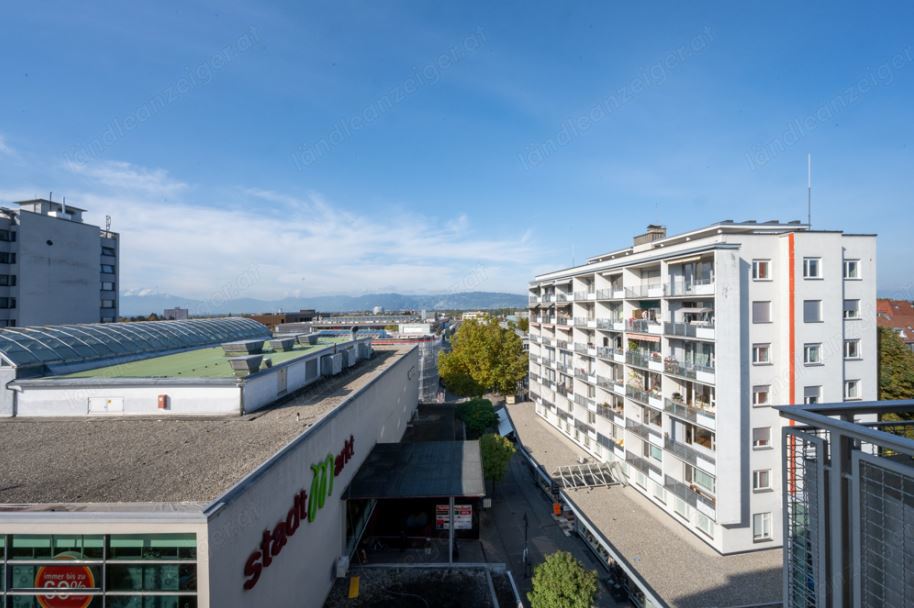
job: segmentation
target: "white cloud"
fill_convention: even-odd
[[[66,161],[63,166],[69,171],[87,178],[96,183],[114,190],[167,197],[172,196],[187,189],[187,184],[171,178],[164,169],[148,169],[136,166],[126,162],[112,161],[91,164]]]
[[[0,133],[0,155],[13,156],[17,155],[16,151],[8,144],[4,136]]]
[[[72,200],[89,211],[89,221],[102,222],[105,215],[112,215],[112,229],[121,233],[121,289],[137,292],[155,286],[155,291],[203,299],[247,297],[277,298],[289,295],[354,294],[381,291],[424,293],[482,290],[524,292],[536,251],[527,232],[509,236],[485,226],[474,228],[470,218],[462,214],[443,221],[404,212],[381,211],[376,217],[341,208],[316,193],[296,195],[256,188],[241,189],[225,197],[234,204],[195,200],[189,193],[194,189],[162,172],[117,162],[67,167],[85,178],[86,192],[73,193]]]

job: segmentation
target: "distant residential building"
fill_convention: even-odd
[[[275,332],[280,325],[309,323],[318,315],[314,309],[302,309],[296,312],[285,312],[265,313],[249,315],[249,317],[265,325]]]
[[[914,401],[883,401],[879,402],[826,404],[777,408],[792,426],[783,427],[783,463],[782,490],[784,498],[785,547],[783,576],[785,608],[834,607],[849,606],[899,608],[914,606],[914,457],[911,422],[887,420],[885,414],[914,417]]]
[[[185,308],[176,307],[174,308],[165,309],[163,315],[164,320],[187,320],[189,317],[189,310]]]
[[[372,310],[372,314],[377,315],[381,314],[384,312],[384,308],[381,306],[374,306]]]
[[[417,322],[415,323],[400,323],[398,326],[398,333],[402,335],[430,335],[435,334],[431,323],[426,322],[422,323]]]
[[[84,323],[115,322],[118,316],[119,237],[117,233],[83,222],[84,209],[46,199],[35,199],[16,203],[19,209],[0,207],[0,327]]]
[[[910,349],[914,351],[914,303],[908,300],[878,299],[877,304],[877,322],[879,326],[889,328],[895,331]]]
[[[469,311],[462,313],[461,318],[463,321],[478,320],[483,320],[489,314],[483,311]]]
[[[593,257],[583,265],[538,275],[530,285],[530,391],[537,413],[601,461],[620,462],[635,487],[664,512],[721,553],[727,554],[781,546],[781,448],[778,437],[783,422],[772,405],[875,399],[877,394],[876,283],[876,236],[813,230],[799,223],[726,221],[669,237],[663,227],[651,226],[628,247]]]

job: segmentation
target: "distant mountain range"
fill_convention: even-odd
[[[320,312],[337,312],[370,311],[377,305],[387,310],[461,310],[507,308],[527,308],[527,299],[526,295],[492,292],[463,292],[432,295],[408,295],[393,293],[371,294],[356,296],[344,296],[290,297],[277,300],[263,300],[250,298],[199,300],[172,295],[155,293],[133,294],[122,294],[120,300],[120,315],[125,316],[147,315],[151,313],[162,314],[165,308],[181,307],[189,309],[192,315],[259,313],[282,311],[296,311],[300,309],[314,309]]]

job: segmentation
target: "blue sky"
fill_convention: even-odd
[[[219,1],[146,4],[39,2],[4,6],[0,62],[0,203],[54,191],[122,233],[122,288],[206,297],[216,293],[260,297],[381,291],[440,292],[477,289],[522,292],[532,275],[626,243],[649,222],[661,222],[674,233],[723,219],[797,219],[805,217],[807,152],[814,155],[814,226],[879,234],[879,290],[910,296],[914,291],[911,228],[914,163],[914,6],[903,2],[864,6],[823,3],[626,3],[352,2],[264,3]]]

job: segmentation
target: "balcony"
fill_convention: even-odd
[[[532,296],[528,298],[528,302],[531,307],[532,307],[539,303],[539,298],[537,297]]]
[[[640,437],[649,441],[652,435],[659,441],[660,437],[661,429],[648,426],[638,422],[630,418],[625,418],[625,425],[626,429],[631,431]]]
[[[574,317],[574,326],[578,328],[596,328],[596,320],[591,317]]]
[[[679,400],[672,400],[666,397],[664,400],[664,411],[674,416],[705,427],[712,430],[716,430],[716,415],[715,410],[710,407],[710,405],[696,400],[693,405],[687,404]]]
[[[569,345],[568,341],[565,340],[561,340],[557,339],[556,342],[556,347],[561,350],[569,350]]]
[[[568,298],[565,294],[557,293],[555,297],[555,301],[558,303],[566,303],[570,300]]]
[[[558,384],[555,389],[557,393],[563,396],[567,397],[572,390],[571,388],[563,384]]]
[[[663,361],[661,353],[657,351],[637,350],[629,350],[625,355],[625,360],[628,364],[645,369],[659,371],[658,367],[662,366]]]
[[[661,323],[657,321],[644,319],[627,319],[625,322],[626,331],[633,332],[654,334],[658,335],[662,333],[663,327]]]
[[[555,367],[560,371],[566,373],[571,373],[573,367],[569,364],[561,361],[557,361]]]
[[[707,321],[705,322],[695,322],[687,323],[683,322],[677,323],[664,323],[664,334],[677,337],[705,339],[713,340],[715,337],[715,329],[713,321]]]
[[[601,359],[609,361],[613,361],[615,355],[620,354],[617,350],[612,347],[596,347],[596,356]]]
[[[578,291],[574,293],[574,297],[575,301],[596,300],[596,291]]]
[[[603,300],[622,299],[624,295],[624,290],[620,288],[616,289],[606,288],[608,289],[601,289],[596,291],[596,300]]]
[[[541,343],[545,346],[551,346],[552,344],[552,339],[549,338],[541,335],[540,339]]]
[[[533,363],[539,364],[542,362],[540,356],[531,354],[529,357],[530,361],[535,362]]]
[[[699,508],[699,503],[712,510],[716,510],[716,499],[696,484],[688,484],[665,474],[664,479],[664,487],[670,492],[681,499],[694,508]]]
[[[699,357],[692,361],[681,361],[671,357],[667,357],[663,362],[663,371],[668,374],[712,384],[715,380],[715,370],[712,357],[706,356],[703,357]]]
[[[704,467],[699,465],[699,460],[710,463],[713,467],[715,463],[715,458],[704,452],[696,449],[687,444],[676,441],[665,435],[664,440],[664,449],[671,453],[681,460],[694,466],[698,466],[704,470]]]
[[[666,283],[663,287],[664,295],[669,297],[682,296],[713,295],[715,287],[713,276],[704,278],[698,278],[687,280],[681,277]]]
[[[628,383],[625,387],[626,398],[627,397],[641,404],[653,407],[657,401],[661,399],[661,395],[659,389],[652,391],[646,391],[629,384]]]
[[[659,466],[656,465],[649,460],[641,456],[635,454],[629,450],[626,450],[625,455],[626,464],[627,463],[637,470],[645,474],[653,477],[662,478],[662,471]]]
[[[595,402],[591,399],[579,394],[574,394],[574,403],[580,406],[585,407],[591,410],[595,410],[596,408]]]
[[[559,316],[556,320],[556,324],[561,327],[570,327],[572,323],[572,318]]]
[[[648,283],[625,288],[625,297],[629,299],[644,298],[658,298],[662,296],[664,292],[663,285],[659,283]]]

